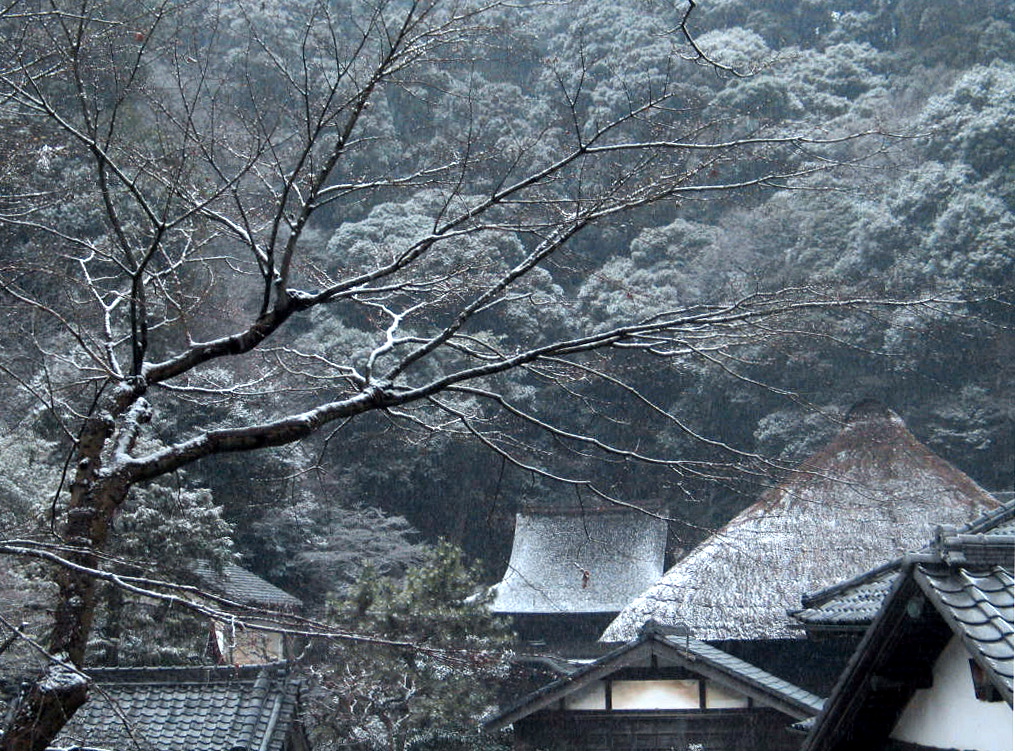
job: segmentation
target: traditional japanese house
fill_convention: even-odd
[[[622,646],[527,695],[518,702],[486,720],[484,730],[492,733],[512,725],[515,750],[610,751],[617,749],[639,749],[645,751],[668,751],[672,749],[709,749],[713,751],[788,751],[797,749],[803,737],[789,728],[794,722],[815,716],[823,703],[819,697],[675,629],[647,623],[638,636]]]
[[[998,533],[991,534],[962,532],[944,528],[930,549],[903,557],[890,588],[875,617],[806,740],[803,751],[914,751],[918,749],[962,749],[980,751],[1010,751],[1013,747],[1013,574],[1015,563],[1015,535]]]
[[[210,647],[217,661],[222,664],[243,665],[259,665],[293,658],[292,638],[272,627],[278,615],[297,613],[302,607],[302,601],[246,569],[234,564],[226,564],[219,569],[205,563],[198,563],[194,571],[203,588],[223,599],[224,608],[230,617],[212,621]]]
[[[618,508],[592,509],[544,508],[530,507],[517,515],[513,545],[508,568],[501,581],[495,585],[491,611],[512,617],[517,632],[523,641],[549,645],[559,652],[595,644],[602,631],[630,600],[659,578],[663,570],[667,530],[665,521],[647,514]]]
[[[826,587],[923,545],[933,534],[935,524],[963,525],[998,505],[996,500],[967,476],[929,450],[909,432],[897,414],[870,399],[856,405],[848,414],[840,433],[785,480],[683,558],[658,581],[630,602],[602,635],[605,642],[620,642],[633,638],[645,621],[688,624],[694,635],[820,693],[828,691],[852,645],[811,645],[790,627],[787,610],[797,607],[802,593]],[[828,650],[828,656],[812,659],[816,650]]]
[[[94,683],[89,700],[74,715],[58,736],[54,748],[87,748],[111,751],[223,751],[243,749],[247,751],[307,751],[309,747],[299,718],[300,684],[283,665],[236,667],[162,667],[89,669],[88,673]]]

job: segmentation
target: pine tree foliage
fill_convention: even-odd
[[[479,718],[493,706],[497,682],[507,676],[509,628],[489,613],[479,581],[479,568],[464,564],[462,551],[444,540],[427,550],[424,559],[397,578],[366,571],[351,593],[331,603],[330,616],[340,628],[372,634],[403,646],[331,645],[323,651],[310,650],[307,658],[315,684],[310,703],[315,748],[351,747],[356,749],[398,751],[419,747],[430,748],[440,740],[455,737],[464,749],[485,746],[476,736]]]

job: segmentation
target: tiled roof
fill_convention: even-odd
[[[814,593],[804,595],[802,599],[803,608],[789,612],[791,616],[809,629],[836,628],[864,628],[870,624],[895,581],[902,566],[902,557],[853,578]],[[984,515],[957,531],[954,540],[966,534],[968,543],[964,551],[967,560],[977,557],[977,552],[986,542],[976,542],[976,536],[984,536],[989,539],[1015,534],[1015,501],[1009,501],[1003,506]],[[922,550],[930,550],[929,545]]]
[[[808,607],[790,612],[791,616],[806,626],[813,628],[832,626],[866,628],[875,616],[898,576],[901,559],[897,559],[891,563],[880,567],[839,585],[833,593],[830,588],[819,593],[825,597],[815,601],[804,599]]]
[[[515,535],[508,569],[501,582],[495,585],[491,610],[498,613],[529,614],[572,613],[617,613],[634,597],[659,578],[662,573],[667,531],[665,522],[646,514],[627,511],[556,511],[520,512],[516,518]]]
[[[724,672],[756,687],[769,694],[780,697],[788,702],[797,704],[803,709],[810,709],[816,714],[823,706],[823,699],[752,664],[731,655],[713,646],[693,638],[685,641],[678,637],[670,636],[666,638],[667,642],[678,649],[683,649],[705,663],[721,668]]]
[[[281,751],[294,722],[299,684],[280,666],[240,667],[95,669],[87,671],[94,682],[88,702],[80,708],[58,737],[54,747],[88,746],[119,751]]]
[[[801,593],[825,587],[922,546],[938,524],[963,525],[999,504],[984,490],[917,440],[893,411],[866,401],[853,409],[842,432],[790,475],[787,481],[744,511],[681,560],[658,581],[630,602],[602,635],[604,642],[624,641],[636,634],[640,625],[650,619],[665,623],[686,622],[700,638],[709,640],[793,637],[786,612],[798,604]]]
[[[607,676],[619,669],[636,663],[636,656],[649,654],[679,665],[704,677],[715,679],[744,693],[763,705],[772,707],[796,719],[802,719],[817,714],[823,706],[822,699],[747,662],[692,637],[675,635],[667,628],[649,622],[643,628],[639,636],[605,655],[544,686],[484,721],[484,728],[489,731],[499,730],[533,713],[550,706],[566,695]]]
[[[230,563],[225,564],[220,572],[205,562],[198,562],[194,568],[194,572],[202,582],[216,593],[244,605],[264,607],[273,609],[292,610],[302,607],[302,601],[246,569]]]
[[[986,571],[962,567],[942,569],[936,566],[919,565],[913,575],[956,634],[961,637],[971,655],[989,671],[1007,688],[1007,700],[1011,702],[1013,691],[1013,667],[1015,663],[1015,646],[1013,642],[1013,607],[1015,603],[1011,560],[1006,567],[994,566]],[[1015,551],[1014,539],[1008,550]]]
[[[1015,497],[1007,497],[1013,494],[996,494],[1003,505],[970,525],[968,532],[1001,535],[1015,535]]]
[[[988,532],[955,534],[943,529],[934,543],[924,551],[903,557],[895,582],[804,743],[803,751],[831,751],[879,747],[892,731],[917,688],[934,688],[932,668],[949,643],[959,642],[1007,704],[1012,706],[1015,650],[1013,643],[1015,536]],[[942,682],[940,691],[962,691],[961,684]]]

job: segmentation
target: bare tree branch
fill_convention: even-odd
[[[597,434],[510,396],[511,377],[538,379],[583,409],[590,403],[577,379],[614,391],[668,428],[757,466],[761,457],[706,437],[592,357],[702,362],[743,378],[731,364],[736,350],[796,329],[791,321],[810,314],[926,306],[936,301],[842,297],[805,288],[729,295],[709,305],[682,306],[679,300],[602,325],[570,314],[564,288],[547,280],[571,262],[589,233],[653,210],[673,213],[681,200],[812,184],[814,179],[880,153],[886,134],[872,131],[838,134],[717,118],[683,107],[679,53],[659,63],[664,79],[643,88],[623,86],[616,108],[593,112],[587,102],[596,64],[579,45],[577,73],[543,60],[560,96],[528,113],[532,121],[490,134],[483,118],[502,104],[480,84],[484,53],[513,4],[481,0],[353,1],[340,18],[332,2],[287,3],[285,28],[254,5],[208,3],[201,33],[188,42],[177,31],[194,28],[191,4],[164,1],[142,7],[103,0],[51,1],[44,12],[21,12],[19,4],[0,5],[0,23],[12,33],[0,42],[0,117],[35,128],[60,149],[58,165],[0,201],[0,229],[24,236],[25,250],[0,270],[0,294],[13,310],[43,322],[31,360],[46,388],[20,373],[16,379],[65,421],[77,421],[56,547],[25,540],[0,540],[0,555],[28,557],[54,565],[58,594],[48,652],[80,668],[96,611],[96,581],[216,618],[234,617],[237,605],[171,582],[120,573],[106,555],[114,519],[138,486],[221,454],[288,445],[374,412],[427,431],[466,434],[515,467],[621,506],[639,505],[576,471],[560,455],[655,467],[680,476],[718,477],[719,465],[677,458]],[[43,751],[82,698],[71,684],[67,692],[43,692],[14,719],[0,751]],[[369,635],[331,633],[323,623],[273,616],[275,630],[376,643]],[[742,75],[701,52],[687,26],[694,4],[689,1],[676,28],[700,61],[727,75]],[[402,211],[373,238],[357,239],[355,229],[395,205]],[[392,115],[402,99],[429,111],[431,134],[412,133],[411,107]],[[491,431],[473,401],[494,410],[505,423]],[[452,106],[465,108],[462,124],[440,118]],[[498,319],[521,311],[529,317],[523,328]],[[173,419],[185,409],[193,425]],[[448,78],[465,70],[458,88]]]

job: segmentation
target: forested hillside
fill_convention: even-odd
[[[681,104],[709,122],[748,116],[751,129],[810,127],[826,133],[876,131],[907,136],[880,140],[878,155],[823,179],[821,190],[755,190],[687,198],[589,229],[571,255],[545,269],[546,305],[534,317],[520,313],[498,324],[547,331],[585,316],[601,327],[673,306],[713,302],[750,291],[810,285],[844,294],[975,299],[966,317],[907,310],[844,318],[821,337],[759,337],[732,361],[629,364],[624,372],[644,395],[680,417],[687,429],[667,429],[632,416],[613,427],[630,444],[701,461],[723,461],[699,436],[764,456],[797,459],[827,438],[851,403],[872,395],[897,410],[924,441],[991,490],[1012,487],[1011,311],[1004,296],[1013,278],[1012,151],[1015,72],[1006,3],[958,9],[948,4],[866,4],[856,9],[825,3],[792,4],[702,3],[697,27],[701,47],[748,78],[695,66],[681,72]],[[466,436],[411,434],[383,422],[358,428],[323,448],[321,475],[301,487],[307,494],[369,502],[407,518],[430,538],[445,534],[492,563],[504,561],[516,505],[553,498],[573,503],[575,493],[503,462]],[[594,60],[583,84],[589,108],[626,107],[631,87],[649,86],[670,41],[659,34],[667,8],[652,18],[644,3],[611,3],[578,13],[572,6],[539,9],[542,26],[524,38],[531,56]],[[709,529],[758,492],[758,477],[673,476],[615,461],[594,470],[628,500],[663,504],[673,516]],[[476,132],[483,134],[524,127],[525,114],[558,97],[558,81],[528,72],[516,55],[512,66],[472,71],[469,86],[495,87],[502,112],[480,111]],[[404,203],[375,206],[359,222],[346,222],[331,236],[332,247],[375,243],[427,215]],[[756,162],[721,161],[711,168],[732,182],[761,168]],[[432,117],[454,117],[455,99]],[[389,451],[374,453],[378,440],[391,441]]]
[[[820,190],[781,190],[772,186],[683,198],[589,228],[568,255],[543,267],[537,284],[546,301],[487,322],[492,336],[523,329],[548,340],[580,318],[602,328],[637,316],[757,291],[810,286],[846,295],[977,300],[962,313],[905,310],[844,317],[821,336],[759,336],[730,359],[626,364],[623,373],[645,396],[681,418],[684,426],[673,430],[629,414],[610,428],[627,444],[682,458],[721,463],[730,457],[698,437],[769,457],[796,460],[828,437],[852,402],[872,395],[897,410],[922,439],[989,489],[1012,489],[1011,308],[1015,225],[1012,214],[1013,62],[1010,4],[861,4],[701,3],[693,26],[702,49],[734,67],[735,74],[686,63],[679,71],[679,103],[699,123],[735,122],[747,130],[834,133],[874,131],[902,136],[864,144],[843,156],[866,159],[822,179]],[[299,589],[307,583],[305,562],[341,554],[356,531],[336,508],[366,504],[406,518],[430,540],[445,535],[488,563],[490,575],[500,575],[518,503],[575,500],[574,491],[512,465],[466,435],[451,431],[432,433],[378,419],[343,429],[342,437],[276,457],[274,469],[259,455],[232,458],[228,476],[217,468],[202,479],[238,529],[241,551],[273,564],[266,572]],[[372,147],[375,164],[394,165],[418,150],[439,148],[463,122],[492,161],[481,170],[498,180],[512,145],[550,141],[555,133],[533,133],[527,118],[559,101],[563,75],[582,69],[582,116],[605,119],[624,111],[633,95],[668,77],[672,40],[660,32],[674,17],[666,4],[610,3],[580,10],[571,4],[538,8],[533,26],[514,31],[511,51],[466,70],[446,66],[447,88],[436,102],[389,96],[370,117],[384,117],[390,138]],[[600,483],[628,501],[663,505],[673,517],[689,521],[684,545],[736,512],[768,479],[723,472],[660,473],[626,462],[586,463]],[[379,244],[425,232],[431,217],[425,192],[395,203],[378,196],[318,225],[325,269],[345,248],[369,254]],[[765,167],[755,161],[720,158],[710,168],[722,182],[749,177]],[[372,322],[346,319],[307,336],[368,339]],[[518,398],[540,401],[543,390],[518,376]],[[570,418],[573,405],[550,398],[543,407]],[[252,491],[264,500],[253,520],[247,499]],[[317,549],[306,550],[308,528],[312,528]],[[296,468],[311,465],[316,472],[297,476]],[[521,152],[535,160],[541,144]],[[591,398],[611,398],[602,387]]]
[[[185,576],[192,559],[234,559],[310,603],[316,614],[357,613],[349,628],[379,628],[354,601],[365,585],[432,559],[439,538],[459,546],[482,567],[469,575],[495,580],[507,559],[515,510],[525,503],[635,504],[671,517],[671,548],[686,548],[727,519],[834,430],[851,403],[874,396],[899,413],[918,437],[989,490],[1012,490],[1015,334],[1015,5],[1005,0],[746,0],[476,3],[467,0],[39,1],[0,3],[0,420],[0,555],[33,562],[18,581],[42,582],[56,569],[54,642],[41,620],[33,636],[73,662],[189,661],[196,636],[185,622],[171,639],[158,636],[160,616],[123,613],[120,596],[94,582],[106,571],[138,576],[137,587]],[[147,641],[121,639],[125,620]],[[398,584],[379,589],[396,608]]]

